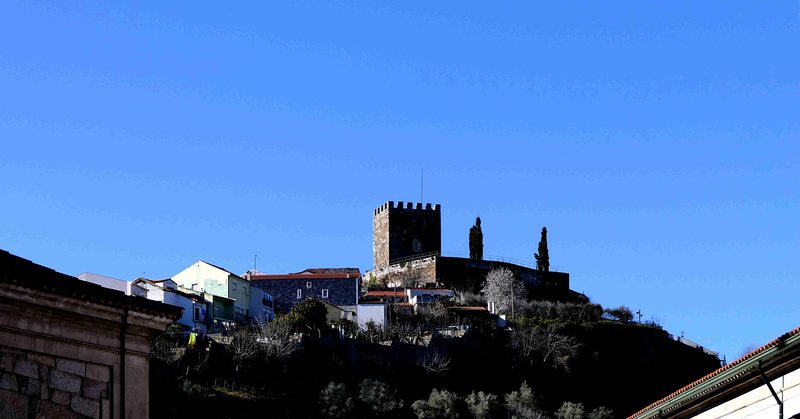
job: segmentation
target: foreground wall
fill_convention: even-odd
[[[0,251],[0,418],[148,418],[149,342],[181,315],[181,308],[130,296],[67,276]]]

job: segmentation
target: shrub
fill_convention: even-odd
[[[395,413],[401,409],[404,403],[397,395],[395,390],[385,383],[370,379],[366,379],[359,384],[358,399],[377,415],[383,415]]]

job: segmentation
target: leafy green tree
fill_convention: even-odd
[[[535,394],[527,383],[528,382],[523,382],[520,387],[519,391],[513,391],[505,396],[505,405],[510,417],[513,418],[537,418],[543,415],[538,411],[539,399]]]
[[[432,419],[459,418],[463,416],[460,413],[460,405],[463,401],[454,393],[444,390],[433,389],[430,394],[428,400],[418,400],[413,403],[411,407],[414,414],[420,419]]]
[[[502,406],[495,395],[485,393],[481,391],[477,393],[473,392],[465,398],[466,405],[472,415],[473,418],[481,419],[500,418],[502,411]]]
[[[355,407],[353,398],[349,396],[345,384],[341,383],[336,383],[330,382],[326,388],[322,390],[320,401],[322,408],[321,410],[322,416],[330,418],[349,418],[354,415]]]
[[[527,296],[527,291],[523,284],[512,271],[504,267],[500,267],[492,270],[488,273],[483,287],[482,292],[486,297],[488,303],[494,307],[495,312],[502,314],[509,314],[513,317],[515,313],[515,309],[518,311],[523,307]]]
[[[619,321],[625,323],[630,323],[633,319],[633,313],[630,308],[624,305],[613,309],[608,309],[604,310],[604,317],[613,320]]]
[[[469,254],[471,259],[483,260],[483,237],[481,227],[481,221],[479,216],[476,219],[475,225],[470,228],[469,235]]]
[[[547,232],[546,227],[543,227],[541,234],[541,239],[538,246],[538,253],[535,253],[535,257],[537,261],[537,270],[542,271],[549,271],[549,254],[547,244]]]
[[[327,329],[327,310],[321,300],[313,297],[302,301],[292,308],[290,312],[284,318],[290,323],[296,331],[307,333],[313,331],[320,333]]]
[[[555,415],[557,419],[586,419],[586,414],[582,403],[574,403],[567,401],[559,408]]]
[[[359,384],[358,399],[372,411],[377,416],[396,414],[403,406],[404,402],[397,395],[395,390],[387,384],[376,380],[366,379]]]
[[[614,414],[612,410],[607,408],[603,406],[600,406],[591,411],[588,415],[588,419],[614,419]]]

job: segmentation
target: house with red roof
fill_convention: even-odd
[[[795,418],[800,417],[800,327],[786,334],[651,404],[632,415],[627,419],[681,419],[685,418],[770,419]],[[658,377],[643,377],[643,386],[649,380],[658,380]]]
[[[315,297],[326,303],[339,307],[347,311],[356,312],[359,298],[361,294],[361,274],[357,268],[312,268],[296,273],[272,275],[250,272],[243,275],[244,279],[251,281],[254,286],[273,296],[277,308],[287,311],[306,298]]]

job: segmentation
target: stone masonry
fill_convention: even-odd
[[[398,260],[412,256],[435,252],[441,252],[441,216],[440,205],[425,204],[424,209],[421,203],[404,203],[400,200],[396,206],[392,200],[375,209],[373,215],[373,270],[381,269]]]
[[[109,366],[32,352],[26,352],[18,349],[2,346],[0,350],[0,417],[5,418],[87,418],[98,419],[111,417],[110,388],[111,375]]]

